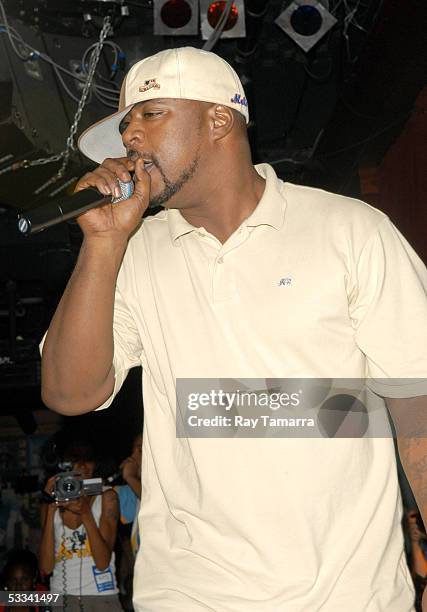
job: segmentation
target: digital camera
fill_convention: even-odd
[[[82,494],[89,496],[98,495],[102,493],[103,489],[103,482],[101,478],[97,478],[81,479],[76,472],[68,470],[58,474],[55,482],[53,494],[56,502],[65,502],[78,499]]]

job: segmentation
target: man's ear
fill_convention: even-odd
[[[210,119],[211,133],[214,139],[215,140],[219,140],[225,137],[233,128],[235,119],[232,110],[227,106],[215,104],[210,108]]]

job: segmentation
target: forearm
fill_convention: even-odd
[[[41,539],[39,549],[39,563],[41,572],[46,575],[51,574],[54,568],[55,562],[54,522],[54,516],[56,508],[54,504],[48,504],[46,514],[42,530]]]
[[[114,380],[114,373],[112,368],[113,350],[113,319],[115,286],[118,272],[126,245],[121,243],[115,245],[112,241],[96,238],[83,242],[76,266],[50,325],[43,349],[42,360],[42,396],[45,403],[54,410],[63,414],[78,414],[92,410],[102,403],[112,391]]]
[[[112,551],[110,547],[104,539],[99,529],[91,512],[83,517],[83,523],[87,533],[94,562],[98,570],[104,570],[109,566],[111,558]]]
[[[427,526],[427,395],[418,397],[401,399],[386,399],[387,405],[391,413],[396,430],[399,455],[404,470],[412,490],[425,526]]]

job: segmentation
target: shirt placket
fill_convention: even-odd
[[[212,286],[212,302],[216,303],[234,299],[238,295],[234,261],[235,256],[237,255],[236,251],[248,236],[247,228],[244,225],[229,238],[226,243],[222,245],[218,242],[219,248],[212,262],[211,274]]]

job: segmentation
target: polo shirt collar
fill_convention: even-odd
[[[268,225],[279,231],[283,224],[286,204],[284,196],[282,192],[283,183],[278,179],[273,167],[264,163],[254,166],[259,175],[266,180],[264,192],[258,204],[252,213],[243,223],[249,227],[255,227],[261,225]]]
[[[259,175],[266,179],[266,183],[264,192],[257,206],[250,216],[242,224],[252,228],[261,225],[268,225],[279,231],[283,224],[286,203],[282,191],[283,184],[278,178],[273,168],[268,164],[259,164],[254,167]],[[171,239],[174,243],[182,235],[195,231],[201,230],[191,224],[183,217],[178,209],[167,209],[167,217]]]

